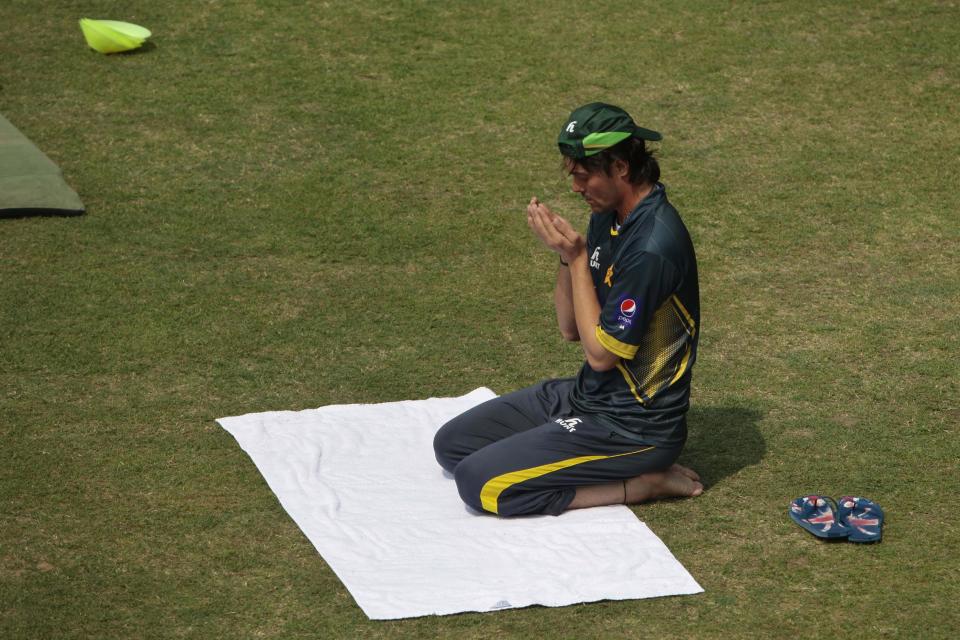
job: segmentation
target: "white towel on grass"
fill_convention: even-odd
[[[460,501],[453,479],[439,468],[432,451],[433,435],[444,422],[496,394],[483,387],[461,397],[362,405],[333,405],[311,410],[256,413],[217,420],[250,456],[286,510],[346,586],[366,615],[375,620],[472,611],[488,611],[533,605],[558,606],[608,599],[626,599],[699,593],[702,589],[660,540],[625,506],[612,506],[566,512],[560,516],[540,516],[503,519],[473,511]]]

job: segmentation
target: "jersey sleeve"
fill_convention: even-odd
[[[612,286],[600,314],[600,321],[596,329],[596,337],[608,351],[626,360],[633,359],[656,311],[680,286],[681,277],[677,269],[659,255],[647,252],[640,252],[623,264],[614,266],[611,278]]]

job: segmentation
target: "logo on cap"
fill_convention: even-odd
[[[632,318],[636,311],[637,306],[635,300],[628,298],[621,302],[620,306],[620,310],[621,314],[628,318]]]
[[[575,129],[575,125],[577,124],[577,120],[570,122],[566,128],[567,133],[573,133]]]

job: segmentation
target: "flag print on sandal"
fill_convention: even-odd
[[[849,529],[837,521],[837,516],[832,499],[825,496],[813,495],[796,498],[791,504],[789,512],[792,519],[800,526],[814,535],[821,538],[837,538],[848,537]]]
[[[879,505],[864,497],[843,496],[838,503],[838,521],[849,529],[848,541],[859,543],[879,542],[881,538],[881,529],[884,518],[883,512]]]
[[[885,514],[878,504],[866,498],[850,496],[844,496],[835,504],[830,497],[818,495],[810,495],[797,498],[790,503],[789,515],[797,524],[817,537],[831,539],[845,538],[851,542],[860,543],[880,542],[881,530]]]

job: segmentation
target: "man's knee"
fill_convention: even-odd
[[[459,439],[457,435],[456,417],[442,426],[437,432],[434,437],[433,446],[436,458],[441,467],[448,472],[453,473],[455,468],[464,456],[458,452],[462,447],[458,446]]]
[[[478,511],[484,511],[485,509],[482,503],[481,496],[482,489],[488,479],[482,464],[478,464],[483,456],[477,455],[472,455],[463,459],[456,467],[454,473],[455,482],[461,499],[469,506]]]

